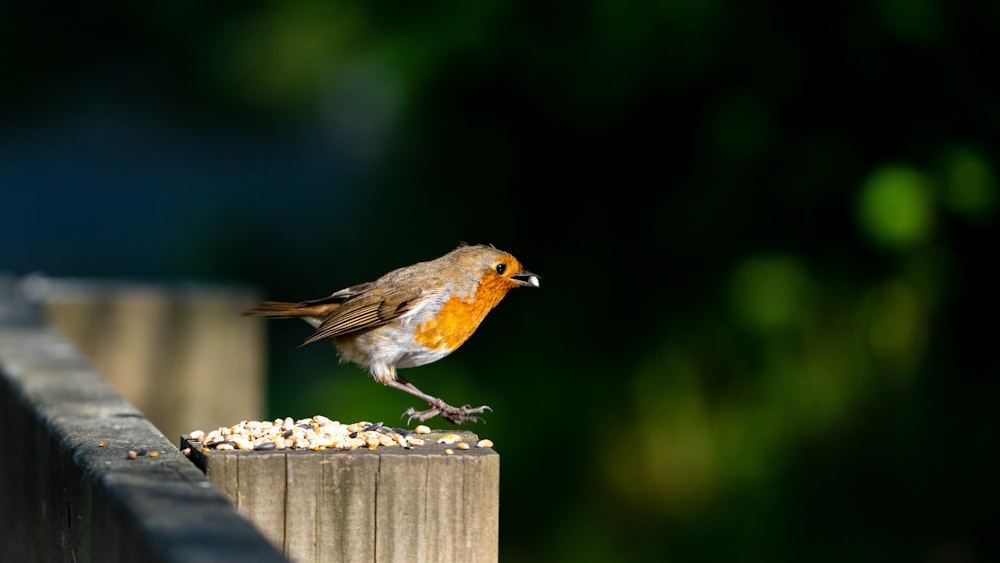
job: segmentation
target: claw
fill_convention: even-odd
[[[484,422],[484,418],[474,415],[483,413],[486,411],[493,411],[490,407],[486,405],[474,408],[467,404],[462,407],[454,407],[443,403],[438,406],[434,406],[424,411],[417,411],[411,407],[400,416],[407,417],[407,424],[410,424],[415,419],[422,422],[439,415],[446,420],[454,424],[459,425],[469,422],[477,423]]]
[[[425,421],[441,413],[440,409],[433,407],[424,411],[416,411],[412,406],[401,415],[401,417],[407,417],[407,424],[412,424],[413,420],[415,419],[421,422]]]

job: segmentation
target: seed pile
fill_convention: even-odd
[[[203,449],[226,450],[308,450],[317,451],[329,449],[352,450],[363,448],[374,450],[380,447],[402,447],[407,449],[424,445],[424,440],[417,435],[431,433],[430,429],[423,425],[417,426],[413,431],[387,427],[380,423],[359,422],[351,424],[343,424],[321,415],[317,415],[310,418],[294,420],[290,417],[271,421],[243,421],[233,427],[221,427],[208,433],[198,430],[192,431],[189,436],[192,441],[201,443]],[[450,434],[441,440],[448,438],[450,444],[459,439],[458,435]],[[484,444],[479,447],[492,447],[491,441],[488,446]]]

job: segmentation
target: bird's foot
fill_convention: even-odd
[[[412,407],[403,413],[403,416],[407,416],[407,424],[411,423],[415,419],[422,422],[439,415],[446,420],[454,424],[459,425],[468,422],[482,422],[483,418],[475,415],[481,414],[487,411],[492,411],[491,407],[485,405],[478,407],[472,407],[468,404],[461,407],[455,407],[441,401],[437,404],[431,405],[431,408],[423,411],[417,411]]]

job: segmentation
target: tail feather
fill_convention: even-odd
[[[266,301],[243,312],[244,316],[259,316],[281,318],[315,317],[323,318],[339,305],[322,304],[324,305],[316,305],[308,303],[296,303],[272,301]]]

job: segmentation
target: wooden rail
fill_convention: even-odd
[[[168,439],[96,374],[63,337],[46,326],[37,314],[15,298],[17,284],[0,276],[0,418],[3,422],[3,461],[0,465],[0,561],[141,562],[213,563],[223,561],[277,562],[286,560]]]
[[[67,338],[90,364],[124,398],[139,409],[159,430],[173,439],[191,430],[234,421],[258,419],[264,412],[264,324],[261,319],[240,317],[239,312],[260,301],[256,290],[243,286],[182,283],[161,284],[146,282],[88,279],[55,278],[33,275],[18,282],[29,300],[36,305],[48,323]],[[219,375],[224,373],[226,401],[218,401],[218,392],[205,392],[218,387]]]

